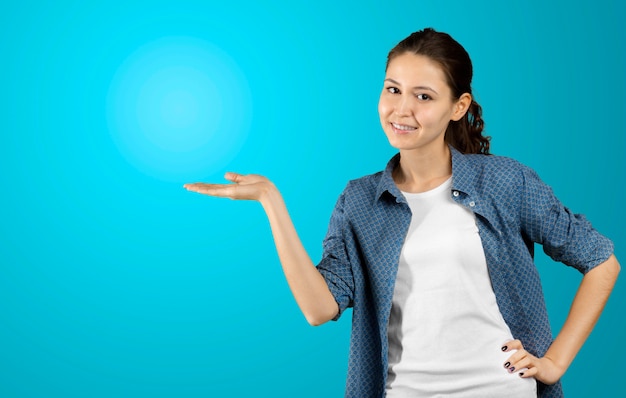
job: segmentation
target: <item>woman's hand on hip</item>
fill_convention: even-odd
[[[502,347],[502,352],[515,351],[506,361],[503,365],[508,372],[513,374],[517,373],[520,377],[525,378],[533,377],[537,380],[545,384],[550,385],[558,382],[565,372],[558,364],[548,357],[538,358],[525,350],[520,340],[512,340],[505,343]]]

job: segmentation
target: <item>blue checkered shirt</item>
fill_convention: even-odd
[[[453,168],[451,193],[453,200],[475,213],[492,284],[500,310],[514,337],[521,340],[527,350],[534,355],[542,357],[553,341],[539,276],[533,261],[533,243],[541,244],[545,253],[555,260],[573,267],[584,273],[606,260],[613,252],[613,243],[593,229],[584,216],[571,213],[554,195],[550,187],[543,183],[534,171],[511,159],[495,156],[462,154],[451,147]],[[399,162],[399,154],[391,159],[384,171],[349,182],[336,204],[324,243],[323,258],[318,266],[339,306],[338,319],[347,307],[353,307],[349,362],[345,396],[355,398],[384,397],[388,363],[387,329],[400,254],[411,220],[411,212],[406,200],[392,179],[392,171]],[[563,397],[561,383],[549,386],[538,383],[538,397]],[[481,354],[472,352],[471,343],[464,346],[469,355]]]

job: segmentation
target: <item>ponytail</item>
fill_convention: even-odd
[[[482,107],[473,99],[464,117],[458,121],[451,121],[445,133],[445,140],[456,149],[460,152],[466,154],[482,154],[489,155],[490,137],[481,135],[485,124],[482,118]]]

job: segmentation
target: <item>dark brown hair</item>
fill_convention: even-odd
[[[421,31],[415,32],[400,42],[389,52],[387,60],[387,67],[394,58],[407,52],[428,57],[440,65],[446,77],[449,86],[455,99],[459,98],[464,93],[472,94],[471,85],[473,70],[471,60],[466,50],[448,34],[442,32],[438,32],[431,28],[427,28]],[[484,124],[482,117],[482,108],[473,98],[467,113],[458,121],[450,121],[445,134],[445,140],[460,152],[478,154],[489,154],[489,142],[490,138],[482,135]]]

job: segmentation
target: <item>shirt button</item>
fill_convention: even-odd
[[[458,197],[459,196],[459,192],[455,190],[454,192],[453,190],[453,196]]]
[[[473,201],[472,200],[469,204],[470,207],[474,207],[475,206],[475,202]]]

